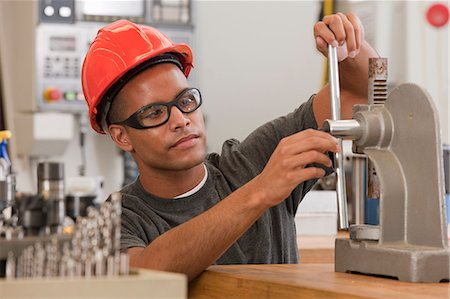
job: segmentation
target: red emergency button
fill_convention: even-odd
[[[445,4],[439,3],[435,4],[434,4],[429,7],[426,13],[426,17],[429,24],[437,28],[445,26],[448,22],[449,18],[449,12],[448,8]]]
[[[43,98],[44,97],[45,102],[53,102],[58,101],[61,99],[62,95],[61,91],[58,89],[54,87],[49,87],[44,90]]]

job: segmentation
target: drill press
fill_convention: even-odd
[[[369,104],[353,106],[353,120],[327,120],[322,128],[336,137],[353,140],[353,152],[366,155],[375,167],[380,185],[380,198],[379,225],[351,225],[349,239],[337,239],[335,245],[335,271],[368,274],[396,278],[402,281],[417,282],[435,282],[448,281],[450,277],[450,252],[448,244],[446,220],[444,210],[444,181],[442,147],[438,117],[438,113],[430,96],[425,90],[415,84],[403,84],[394,89],[384,102],[377,99],[377,88],[385,83],[375,77],[386,74],[387,62],[379,58],[373,58],[369,63],[369,78],[375,78],[369,87]]]

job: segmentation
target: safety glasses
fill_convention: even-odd
[[[125,120],[113,124],[124,125],[137,129],[143,129],[154,128],[163,125],[169,120],[172,106],[175,106],[182,112],[187,114],[195,111],[201,106],[202,100],[200,91],[196,88],[187,88],[180,92],[173,101],[165,103],[153,103],[142,107]]]

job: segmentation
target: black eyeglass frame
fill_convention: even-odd
[[[188,114],[193,112],[197,110],[202,104],[202,96],[200,90],[196,88],[192,87],[188,87],[183,90],[176,96],[174,100],[166,103],[160,102],[156,103],[152,103],[144,106],[139,109],[126,119],[125,120],[113,123],[111,124],[120,125],[125,125],[131,127],[135,129],[144,129],[155,128],[163,125],[169,121],[171,113],[171,109],[174,105],[178,109],[183,113]],[[163,122],[157,125],[148,126],[144,126],[140,123],[138,119],[138,115],[151,107],[156,105],[167,107],[167,115],[168,113],[167,119]],[[179,102],[183,95],[187,92],[193,90],[199,93],[199,102],[196,108],[190,111],[185,111],[180,107]]]

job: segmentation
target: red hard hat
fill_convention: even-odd
[[[111,101],[123,85],[140,71],[154,64],[148,64],[149,61],[166,53],[173,53],[172,58],[176,56],[177,62],[187,78],[192,67],[193,56],[191,48],[185,44],[175,44],[166,36],[158,30],[148,26],[135,24],[126,20],[120,20],[101,28],[89,49],[84,60],[82,70],[82,86],[84,95],[89,108],[89,117],[92,128],[99,133],[105,133],[99,116],[104,117],[99,110],[101,102],[103,106],[105,101]],[[158,64],[165,61],[174,63],[173,58],[167,60],[159,59]],[[113,89],[111,98],[107,97]]]

